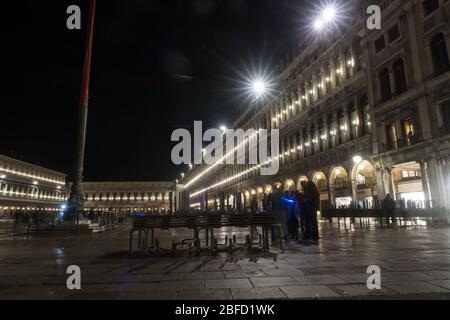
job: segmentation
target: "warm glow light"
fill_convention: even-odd
[[[362,161],[362,157],[358,155],[357,155],[353,157],[353,162],[356,164],[358,164]]]

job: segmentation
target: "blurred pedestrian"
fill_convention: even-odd
[[[317,213],[320,208],[320,192],[312,181],[306,182],[304,197],[305,199],[305,214],[306,212],[305,221],[305,231],[304,235],[303,240],[308,240],[319,241],[319,235],[318,228]]]
[[[392,223],[395,227],[396,222],[396,218],[395,213],[396,209],[396,205],[395,201],[389,193],[388,193],[383,201],[382,206],[382,208],[384,212],[387,225],[390,226],[390,220],[392,217]]]

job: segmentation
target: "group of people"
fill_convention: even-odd
[[[285,239],[299,240],[308,241],[306,240],[319,241],[317,214],[320,208],[320,193],[315,184],[311,181],[301,181],[302,191],[284,191],[276,187],[273,192],[263,200],[263,206],[272,212],[277,222],[281,227],[282,234],[278,236]],[[272,229],[272,237],[274,241],[278,230]]]

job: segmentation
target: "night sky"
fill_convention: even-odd
[[[170,152],[173,145],[170,141],[171,132],[179,127],[192,128],[194,120],[203,120],[205,126],[218,127],[222,124],[230,124],[241,111],[245,102],[241,81],[252,65],[274,69],[292,46],[302,41],[305,12],[301,0],[139,0],[106,1],[98,0],[96,18],[85,165],[85,180],[175,180],[186,166],[177,167],[170,161]],[[3,61],[2,76],[7,83],[3,85],[0,132],[0,153],[70,174],[72,170],[75,135],[88,5],[87,1],[58,1],[22,1],[19,8],[3,13],[10,18],[2,51],[8,55]],[[73,3],[81,6],[83,19],[82,30],[67,30],[66,25],[66,8]]]

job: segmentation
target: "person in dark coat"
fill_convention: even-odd
[[[300,230],[302,235],[304,234],[305,230],[305,218],[306,214],[305,209],[305,204],[304,193],[302,192],[297,191],[295,194],[295,197],[297,209],[297,213],[300,223]]]
[[[281,234],[279,234],[279,228],[272,226],[271,229],[272,239],[274,242],[277,238],[282,239],[280,238],[286,239],[287,235],[286,210],[285,206],[283,203],[283,193],[281,189],[275,187],[274,192],[269,195],[268,204],[269,202],[269,208],[272,213],[274,217],[275,223],[276,224],[281,226]]]
[[[385,216],[387,225],[389,226],[390,224],[390,218],[392,218],[393,223],[395,226],[396,216],[395,218],[396,205],[395,201],[391,196],[390,194],[387,194],[384,200],[383,199],[382,208],[383,209]]]
[[[264,212],[267,212],[269,208],[268,203],[269,201],[267,193],[265,193],[262,200],[262,208]]]
[[[299,228],[298,219],[298,214],[297,216],[298,211],[297,209],[295,193],[291,192],[290,191],[283,199],[284,201],[286,206],[287,216],[288,234],[290,239],[295,240],[293,239],[298,240],[298,226]]]
[[[308,240],[319,241],[319,235],[318,228],[317,213],[320,208],[320,192],[312,181],[306,182],[304,197],[305,199],[305,214],[306,212],[305,221],[305,231],[304,235],[303,240]]]

